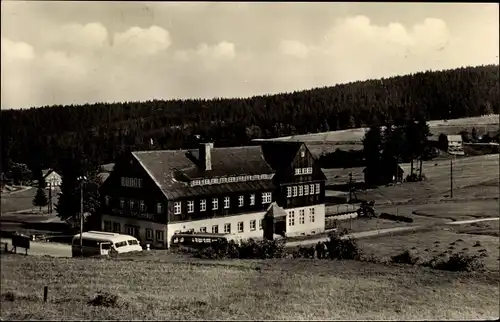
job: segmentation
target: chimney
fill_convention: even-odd
[[[213,147],[213,143],[200,143],[199,150],[199,158],[201,170],[208,171],[212,170],[211,155],[211,150]]]

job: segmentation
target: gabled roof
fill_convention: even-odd
[[[277,218],[283,217],[287,217],[287,212],[275,202],[272,202],[266,211],[266,215],[269,215],[276,219]]]
[[[45,178],[46,177],[53,172],[57,174],[57,172],[56,172],[52,169],[46,169],[42,170],[42,176]]]
[[[262,174],[272,174],[276,172],[268,165],[264,159],[262,150],[260,146],[245,146],[247,147],[211,148],[212,170],[204,171],[199,167],[198,150],[174,150],[152,151],[137,151],[131,153],[169,199],[174,199],[193,196],[199,196],[231,192],[243,192],[257,190],[275,189],[271,180],[261,180],[197,186],[190,187],[189,181],[193,179],[199,179],[217,177]]]
[[[300,148],[304,143],[302,142],[291,142],[273,141],[268,142],[260,142],[263,150],[266,161],[270,164],[272,168],[276,169],[281,168],[285,168],[291,165],[294,158],[297,154]]]
[[[448,142],[449,141],[453,141],[457,142],[458,141],[462,141],[462,136],[460,135],[447,135]]]

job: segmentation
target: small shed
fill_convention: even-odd
[[[42,170],[42,175],[44,179],[47,186],[47,187],[51,187],[51,189],[53,189],[60,186],[62,182],[62,177],[56,172],[52,169],[44,169],[46,170]]]

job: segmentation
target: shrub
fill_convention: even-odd
[[[211,259],[238,258],[243,259],[258,259],[281,258],[286,257],[285,245],[283,240],[269,240],[265,239],[257,241],[253,239],[249,239],[248,241],[242,241],[240,246],[233,242],[226,242],[224,241],[212,243],[209,247],[199,250],[195,256],[200,258]]]
[[[405,264],[415,265],[418,261],[420,259],[416,253],[407,250],[402,253],[391,257],[391,261],[394,263]]]
[[[465,271],[470,272],[484,270],[484,264],[480,256],[474,255],[467,255],[463,253],[456,253],[446,258],[441,260],[436,258],[431,259],[426,265],[437,269],[452,271]]]
[[[91,300],[86,304],[94,306],[115,307],[119,307],[123,305],[122,304],[118,295],[109,293],[110,292],[99,292],[98,295]]]
[[[406,222],[411,223],[413,222],[413,218],[408,217],[400,215],[396,215],[387,213],[381,213],[379,217],[379,218],[384,219]]]
[[[354,239],[350,238],[342,238],[347,237],[348,231],[347,229],[344,229],[341,233],[335,232],[329,234],[329,239],[326,243],[328,256],[330,259],[334,259],[343,260],[348,259],[352,260],[361,258],[362,252]]]

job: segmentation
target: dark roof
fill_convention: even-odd
[[[102,170],[105,172],[111,172],[113,171],[114,163],[111,163],[107,164],[101,165]]]
[[[185,197],[209,195],[221,193],[271,189],[275,188],[271,180],[260,180],[196,186],[191,187],[187,181],[194,179],[216,177],[261,174],[272,174],[276,172],[268,165],[264,159],[262,150],[260,146],[245,146],[247,147],[211,148],[212,170],[204,171],[198,166],[198,150],[175,150],[153,151],[137,151],[132,154],[169,199],[176,199]]]
[[[51,173],[55,171],[52,169],[45,169],[43,170],[42,171],[42,175],[44,178],[50,174]]]
[[[292,162],[294,158],[298,152],[300,148],[304,143],[302,142],[292,142],[274,141],[269,142],[260,142],[265,156],[265,160],[275,169],[288,167]]]

